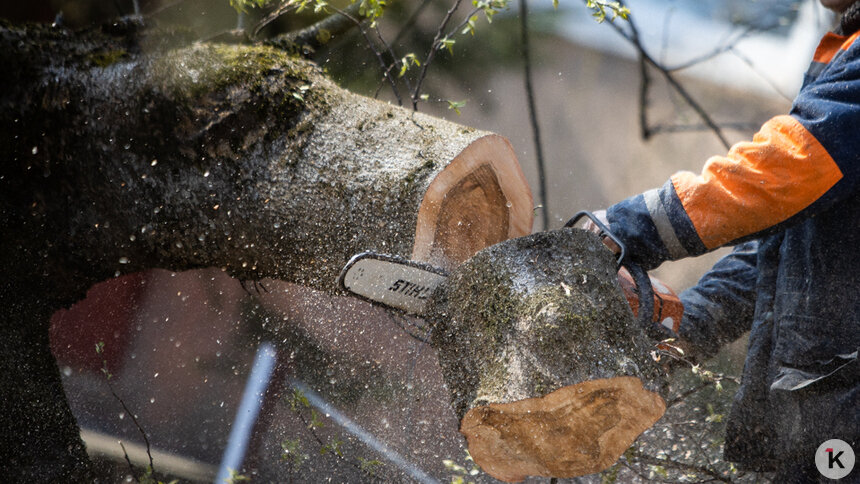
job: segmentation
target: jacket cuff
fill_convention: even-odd
[[[664,186],[627,199],[607,209],[607,219],[610,224],[610,229],[626,246],[630,259],[649,271],[667,260],[675,260],[691,256],[699,255],[707,251],[685,211],[670,180]]]

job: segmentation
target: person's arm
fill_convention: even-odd
[[[801,91],[789,115],[777,116],[766,123],[751,141],[736,144],[726,156],[710,158],[699,176],[690,172],[678,172],[662,187],[627,199],[609,208],[606,213],[612,232],[624,242],[633,259],[648,270],[665,261],[698,255],[716,248],[773,233],[824,210],[856,193],[860,169],[860,40],[841,53],[838,68],[831,68]]]
[[[721,259],[692,287],[685,290],[679,295],[684,307],[684,315],[678,332],[681,339],[693,347],[693,354],[698,358],[707,358],[714,355],[722,346],[737,339],[750,329],[755,306],[755,285],[758,274],[756,261],[759,244],[758,239],[734,247],[733,251]]]

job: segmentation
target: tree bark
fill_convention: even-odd
[[[23,436],[11,459],[21,475],[42,481],[74,479],[86,474],[88,462],[63,394],[57,369],[47,347],[48,318],[56,310],[76,302],[95,283],[119,275],[154,268],[181,270],[215,266],[242,280],[271,277],[331,292],[341,266],[357,252],[375,249],[452,268],[485,246],[530,232],[533,208],[530,192],[509,143],[501,137],[381,103],[337,88],[317,66],[270,47],[192,44],[180,33],[156,33],[133,22],[123,22],[79,33],[49,28],[0,26],[0,126],[5,134],[0,140],[0,224],[0,261],[7,274],[0,283],[0,334],[4,334],[0,359],[3,392],[21,399],[0,399],[0,434]],[[38,442],[48,442],[62,457],[43,452]]]
[[[457,268],[433,296],[433,339],[471,456],[486,472],[503,481],[520,481],[527,476],[572,477],[597,472],[611,466],[639,434],[655,423],[664,413],[663,373],[649,353],[651,345],[643,327],[638,326],[617,281],[614,257],[595,234],[576,229],[563,229],[510,240],[485,249]]]

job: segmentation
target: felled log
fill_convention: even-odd
[[[457,268],[435,293],[433,340],[471,456],[482,469],[500,480],[515,482],[528,476],[571,477],[597,472],[612,465],[642,431],[649,427],[664,414],[663,373],[650,356],[650,343],[643,329],[637,325],[617,281],[614,257],[594,234],[576,229],[563,229],[510,240],[485,249]]]
[[[502,137],[413,112],[344,91],[331,82],[316,65],[270,47],[196,44],[181,35],[153,32],[132,21],[76,33],[61,28],[0,26],[0,127],[5,135],[0,138],[0,264],[6,272],[0,283],[0,391],[22,399],[0,399],[0,435],[22,435],[7,463],[21,472],[13,477],[34,481],[79,480],[87,461],[65,402],[57,368],[47,346],[48,316],[80,299],[94,283],[127,273],[159,267],[176,271],[215,266],[240,279],[274,278],[332,292],[339,270],[354,253],[375,249],[451,268],[487,245],[530,232],[533,206],[530,192],[509,142]],[[57,453],[44,452],[44,442],[56,443]],[[39,378],[17,377],[23,368]]]

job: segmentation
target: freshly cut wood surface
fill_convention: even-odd
[[[665,403],[659,395],[645,389],[638,378],[626,376],[606,379],[591,380],[561,388],[544,396],[502,404],[493,404],[472,408],[462,420],[460,430],[466,437],[470,454],[478,465],[487,473],[498,479],[509,482],[518,482],[529,476],[560,477],[574,477],[598,472],[612,465],[633,442],[637,436],[656,422],[665,412]]]
[[[507,239],[526,235],[531,232],[533,216],[533,202],[530,190],[509,142],[498,135],[489,135],[475,141],[463,150],[430,184],[419,208],[412,259],[426,261],[447,269],[451,269],[469,258],[479,250]]]
[[[496,478],[516,482],[527,476],[573,477],[599,471],[611,465],[642,431],[650,427],[666,410],[660,394],[664,389],[664,374],[650,356],[651,342],[635,321],[618,283],[614,257],[595,234],[576,229],[564,229],[515,238],[483,250],[455,269],[434,295],[432,344],[436,348],[455,411],[461,419],[461,431],[467,438],[470,452],[478,465]]]

